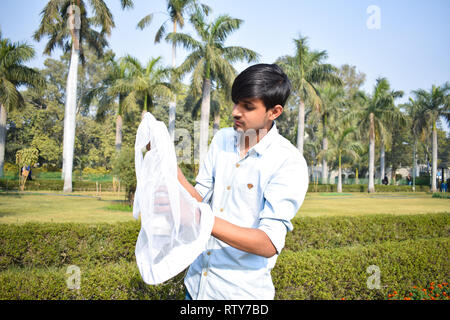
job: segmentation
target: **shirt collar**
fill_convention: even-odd
[[[250,148],[248,152],[249,154],[254,151],[255,152],[261,155],[267,150],[271,143],[275,140],[278,135],[278,131],[275,120],[272,126],[268,133],[255,145],[251,148]],[[239,140],[240,134],[239,132],[235,132],[235,147],[239,149]]]

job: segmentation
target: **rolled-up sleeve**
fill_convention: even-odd
[[[293,231],[293,226],[290,220],[295,217],[303,202],[308,188],[309,181],[307,164],[302,155],[289,158],[277,171],[270,180],[264,192],[265,204],[259,216],[260,220],[259,229],[265,232],[270,239],[279,254],[285,245],[285,239],[287,231]]]

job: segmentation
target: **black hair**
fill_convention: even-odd
[[[275,64],[257,64],[249,67],[239,74],[234,81],[232,88],[232,99],[235,104],[244,99],[252,99],[257,98],[262,100],[267,110],[271,109],[277,105],[284,106],[290,94],[291,88],[291,84],[287,76],[279,66]]]

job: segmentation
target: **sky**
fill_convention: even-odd
[[[337,66],[348,64],[356,66],[357,70],[366,73],[365,91],[371,92],[378,77],[387,77],[393,89],[404,91],[405,95],[398,102],[407,101],[411,91],[421,88],[429,90],[433,84],[441,85],[450,80],[450,0],[368,0],[202,0],[213,9],[211,19],[223,14],[244,20],[242,26],[226,40],[225,45],[237,45],[249,48],[260,54],[260,63],[272,63],[280,56],[294,54],[294,39],[300,35],[308,37],[310,48],[314,50],[326,50],[328,54],[327,62]],[[171,64],[171,46],[166,43],[154,44],[154,37],[158,28],[168,17],[165,13],[167,0],[134,0],[134,9],[122,11],[118,0],[105,0],[112,12],[116,26],[109,40],[110,48],[119,56],[130,54],[145,62],[151,57],[161,56],[166,64]],[[26,41],[36,49],[36,56],[28,65],[41,68],[47,56],[43,55],[45,41],[36,42],[31,38],[40,21],[40,12],[48,1],[44,0],[0,0],[0,27],[4,36],[14,41]],[[153,23],[142,31],[136,28],[137,22],[149,13],[155,13]],[[177,48],[177,65],[181,63],[188,53],[181,48]],[[196,36],[188,22],[182,32]],[[239,73],[250,64],[238,63],[234,66]],[[61,51],[55,51],[51,56],[57,59]]]

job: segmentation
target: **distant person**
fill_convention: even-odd
[[[409,173],[407,177],[406,180],[407,178],[407,183],[408,185],[412,185],[412,181],[411,176]]]
[[[389,181],[388,182],[388,178],[386,175],[382,181],[383,186],[384,185],[388,185]]]

